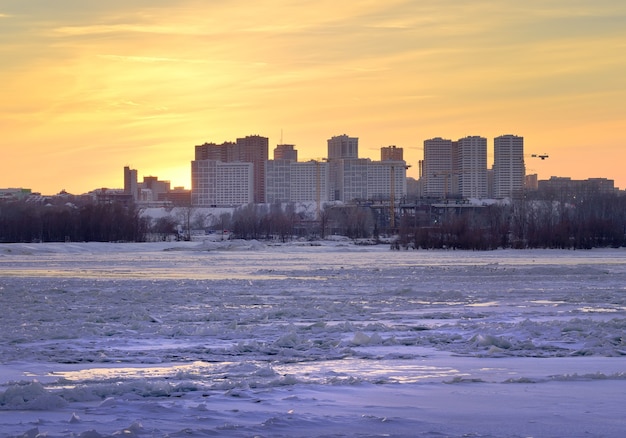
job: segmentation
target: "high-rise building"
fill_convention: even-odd
[[[303,201],[313,201],[321,203],[329,201],[329,163],[313,160],[311,161],[298,163],[293,161],[291,165],[290,194],[290,199],[292,202]]]
[[[208,160],[212,160],[219,161],[223,163],[244,162],[253,164],[253,171],[254,203],[265,203],[265,164],[268,159],[268,150],[269,146],[268,138],[257,135],[253,135],[236,139],[236,142],[225,142],[221,144],[209,143],[205,143],[195,147],[195,161]]]
[[[395,161],[404,161],[403,154],[403,148],[394,146],[396,145],[392,145],[387,147],[381,147],[381,161],[386,161],[390,160]]]
[[[197,206],[222,206],[248,203],[313,201],[322,202],[338,200],[348,202],[356,199],[391,198],[398,199],[406,195],[406,164],[404,160],[392,159],[402,156],[402,148],[388,147],[389,155],[379,162],[358,158],[358,138],[341,135],[328,140],[329,155],[327,162],[321,161],[297,162],[297,153],[293,145],[278,145],[273,154],[281,159],[267,160],[267,138],[254,136],[237,139],[236,143],[225,143],[221,145],[206,143],[195,147],[195,159],[192,163],[192,205]],[[248,182],[252,182],[253,196],[250,200],[247,193]],[[251,168],[252,176],[246,174]]]
[[[266,202],[270,203],[283,202],[287,202],[291,201],[291,188],[290,184],[291,180],[292,161],[285,159],[278,159],[270,160],[266,163],[265,172],[266,172],[265,179],[266,186],[265,190]]]
[[[191,162],[192,172],[192,205],[198,207],[220,207],[247,204],[253,202],[253,163],[236,161],[226,163],[216,160],[195,160]]]
[[[331,173],[330,181],[334,180],[334,184],[330,194],[332,200],[347,202],[358,200],[380,199],[387,200],[391,198],[398,199],[406,195],[406,161],[375,161],[365,158],[335,159],[327,164]]]
[[[286,144],[280,144],[275,148],[273,152],[274,156],[274,160],[288,160],[297,161],[298,157],[297,151],[294,145]]]
[[[356,169],[353,165],[345,164],[340,160],[358,160],[358,138],[354,137],[350,137],[345,134],[337,136],[334,136],[327,140],[327,157],[329,164],[330,179],[329,179],[331,200],[344,200],[345,192],[344,175],[345,171],[344,166],[352,167],[352,172]],[[364,178],[363,183],[367,181]]]
[[[495,193],[494,174],[493,165],[491,169],[487,168],[487,197],[492,199],[495,197]]]
[[[440,137],[424,140],[424,159],[421,165],[422,178],[424,179],[424,192],[426,196],[439,197],[447,197],[457,193],[456,185],[458,173],[456,166],[456,143],[449,139],[444,139]]]
[[[328,163],[318,161],[298,162],[291,160],[271,160],[266,163],[266,201],[270,203],[283,202],[327,202],[329,199],[328,180]]]
[[[138,187],[137,170],[132,168],[131,170],[129,166],[124,166],[124,193],[131,195],[133,200],[137,201],[139,191]]]
[[[341,159],[331,162],[331,166],[338,162],[336,180],[337,180],[336,193],[338,196],[337,200],[348,202],[354,200],[365,200],[369,198],[367,189],[368,177],[368,167],[370,160],[368,159],[348,158],[350,159]]]
[[[373,161],[369,162],[367,172],[368,181],[367,185],[368,199],[374,199],[379,198],[385,200],[393,198],[395,201],[403,197],[407,194],[406,162],[403,160],[384,160],[379,162]]]
[[[522,191],[524,187],[525,181],[524,142],[523,137],[512,135],[502,135],[494,139],[494,196],[497,198],[506,198]]]
[[[465,198],[485,198],[488,194],[487,167],[487,139],[479,136],[468,136],[458,140],[457,165],[455,166],[458,171],[458,180],[459,194]]]
[[[358,138],[354,137],[350,137],[345,134],[339,136],[335,136],[327,140],[328,146],[328,154],[327,156],[329,160],[340,159],[347,159],[358,158]]]
[[[209,143],[204,143],[204,144],[195,146],[195,160],[215,160],[225,162],[239,161],[238,152],[236,149],[236,143],[232,142],[225,142],[221,144]]]
[[[253,163],[253,179],[254,203],[265,203],[265,165],[268,159],[268,151],[269,145],[268,138],[257,135],[253,135],[242,138],[237,138],[236,143],[236,147],[238,154],[237,160],[244,162]]]

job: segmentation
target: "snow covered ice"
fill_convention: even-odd
[[[203,436],[266,437],[352,436],[479,437],[622,437],[626,427],[626,249],[579,251],[539,250],[476,252],[452,251],[392,251],[386,246],[358,246],[346,242],[296,243],[274,246],[255,242],[231,241],[140,244],[4,244],[0,249],[0,437],[174,437]]]

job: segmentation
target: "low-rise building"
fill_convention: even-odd
[[[563,197],[578,196],[591,196],[599,194],[604,194],[615,193],[615,189],[614,180],[603,178],[591,178],[584,180],[574,180],[569,177],[560,177],[552,176],[551,179],[538,181],[538,190],[544,194]]]

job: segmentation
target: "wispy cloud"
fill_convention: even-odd
[[[54,32],[60,35],[71,36],[78,36],[117,33],[138,33],[192,35],[209,33],[207,31],[201,30],[191,26],[177,26],[150,24],[97,24],[93,25],[87,25],[65,26],[55,28]]]
[[[101,141],[85,154],[120,141],[144,146],[158,143],[188,160],[189,151],[184,148],[195,141],[226,140],[250,131],[268,135],[288,127],[296,143],[302,143],[302,156],[319,156],[321,152],[303,149],[323,146],[327,136],[345,132],[361,137],[366,144],[420,145],[422,135],[456,136],[458,132],[477,132],[489,136],[489,127],[547,136],[545,128],[564,136],[571,123],[581,127],[602,124],[604,132],[624,132],[621,128],[608,129],[608,122],[625,119],[626,72],[626,3],[622,0],[552,0],[548,2],[503,0],[401,0],[345,2],[334,0],[201,1],[197,0],[112,0],[62,7],[70,2],[16,2],[0,11],[0,76],[4,85],[0,108],[4,142],[37,148],[43,137],[58,144],[89,143],[96,137]],[[141,165],[141,154],[124,158]],[[596,139],[579,128],[577,135]],[[19,162],[6,168],[19,168]]]
[[[202,59],[193,59],[177,58],[165,57],[143,56],[135,56],[113,55],[98,55],[100,58],[109,60],[120,61],[124,61],[144,63],[180,63],[201,64],[205,64],[209,61]]]

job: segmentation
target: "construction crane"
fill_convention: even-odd
[[[449,178],[452,176],[457,176],[461,174],[459,172],[451,171],[444,171],[442,172],[438,172],[433,174],[433,177],[437,177],[442,176],[444,177],[444,199],[448,199],[447,198],[449,194]]]
[[[531,157],[536,158],[540,158],[542,160],[546,160],[544,159],[549,158],[549,155],[547,154],[532,154]]]

